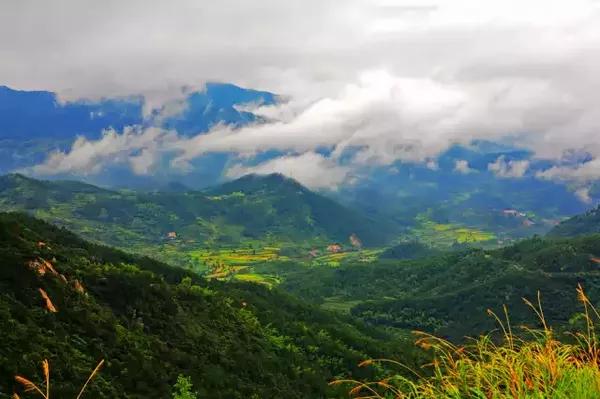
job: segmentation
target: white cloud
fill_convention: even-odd
[[[528,169],[531,161],[525,160],[506,160],[506,156],[499,156],[495,162],[488,164],[488,170],[492,172],[497,176],[503,178],[519,178],[524,176]]]
[[[296,180],[307,187],[315,189],[335,189],[341,184],[350,178],[350,168],[338,165],[334,161],[314,152],[307,152],[303,154],[284,156],[270,160],[255,166],[245,166],[241,164],[237,164],[229,168],[226,173],[228,177],[236,178],[250,173],[261,174],[280,173]]]
[[[435,0],[416,7],[413,1],[258,0],[253,2],[230,0],[208,3],[189,0],[177,2],[109,1],[100,2],[58,0],[52,3],[23,0],[0,4],[0,82],[20,88],[57,90],[64,99],[140,94],[146,97],[146,109],[159,109],[166,115],[181,111],[181,86],[198,87],[208,80],[226,81],[289,96],[290,101],[277,107],[263,107],[257,110],[274,122],[237,129],[217,126],[210,133],[188,139],[164,132],[138,130],[93,141],[78,139],[69,153],[54,153],[37,171],[68,170],[95,173],[112,162],[130,163],[136,173],[151,173],[163,153],[174,154],[172,165],[183,169],[194,159],[210,152],[233,152],[245,157],[266,150],[280,150],[291,158],[325,148],[331,150],[331,163],[352,153],[351,166],[391,164],[396,161],[427,162],[453,144],[477,139],[496,140],[510,137],[540,158],[559,159],[567,149],[584,149],[596,160],[600,160],[600,114],[596,111],[600,98],[600,2],[592,0],[489,0]],[[549,171],[541,175],[598,177],[584,165],[580,171]],[[496,165],[498,174],[519,175],[526,164]]]
[[[544,179],[553,180],[575,181],[581,183],[585,183],[600,179],[600,159],[597,158],[590,161],[576,164],[555,166],[537,173],[537,177]]]
[[[439,169],[439,164],[434,160],[428,160],[426,163],[426,167],[431,170],[434,171],[440,170]]]
[[[464,160],[456,160],[455,163],[454,171],[455,171],[462,174],[468,174],[474,172],[474,170],[470,168],[468,161]]]
[[[217,3],[199,3],[193,0],[147,2],[142,0],[109,0],[98,3],[91,0],[57,0],[50,3],[31,0],[4,1],[0,7],[0,45],[3,61],[0,72],[6,82],[20,87],[56,89],[68,97],[125,94],[152,89],[201,83],[209,79],[225,80],[295,95],[304,92],[347,83],[360,71],[386,65],[394,75],[405,76],[450,76],[462,70],[511,62],[512,66],[547,65],[543,73],[548,73],[570,53],[583,48],[594,49],[591,45],[597,38],[597,2],[590,0],[525,0],[521,1],[433,0],[420,7],[414,1],[308,0],[259,0],[252,2],[241,0],[223,0]]]
[[[135,174],[140,175],[146,175],[150,174],[153,170],[158,161],[156,156],[156,152],[151,151],[146,148],[143,148],[138,155],[133,155],[129,157],[129,161],[132,169]]]
[[[590,188],[588,187],[581,187],[575,191],[575,194],[583,203],[590,204],[594,201],[593,200],[590,194]]]
[[[38,175],[77,174],[98,174],[107,167],[118,164],[129,164],[136,174],[147,174],[152,172],[155,164],[159,159],[159,154],[169,149],[168,144],[178,139],[175,133],[156,128],[145,129],[128,127],[121,134],[111,129],[105,131],[99,140],[89,140],[83,137],[77,138],[68,152],[56,151],[50,154],[45,162],[32,168],[33,173]]]
[[[179,115],[187,109],[187,98],[190,93],[196,91],[203,91],[205,87],[197,85],[192,87],[187,85],[180,87],[165,87],[160,89],[152,90],[147,89],[144,91],[143,116],[147,119],[153,119],[154,122],[159,123],[169,117]]]
[[[307,105],[292,100],[280,105],[254,108],[254,112],[268,119],[268,123],[253,124],[240,128],[218,125],[205,134],[182,138],[173,132],[164,132],[157,128],[143,129],[129,129],[121,135],[113,131],[97,141],[78,139],[70,152],[53,154],[37,171],[68,170],[76,172],[79,167],[84,173],[96,173],[101,170],[97,165],[123,162],[123,157],[143,150],[145,159],[158,160],[161,154],[173,154],[171,166],[181,170],[189,169],[191,161],[209,153],[224,152],[249,157],[268,150],[274,150],[291,154],[313,152],[319,149],[331,150],[331,160],[336,162],[350,153],[350,164],[354,167],[391,164],[397,161],[410,162],[424,162],[429,168],[436,167],[432,160],[455,143],[467,143],[474,138],[503,139],[511,132],[519,131],[524,124],[524,119],[556,100],[544,87],[534,96],[539,86],[528,87],[523,83],[522,89],[528,91],[529,100],[513,107],[503,100],[510,85],[486,83],[483,87],[440,83],[430,79],[411,79],[394,77],[384,70],[365,72],[356,83],[347,85],[336,98],[325,98]],[[488,167],[501,177],[518,177],[524,174],[528,166],[527,161],[506,161],[503,157]],[[151,167],[139,167],[139,159],[131,166],[137,166],[136,173],[150,173]],[[533,135],[542,135],[554,127],[549,125]],[[456,171],[466,172],[470,171],[459,164]],[[522,144],[526,144],[528,135],[522,135]]]
[[[590,185],[591,183],[600,179],[600,159],[596,158],[586,162],[554,166],[548,169],[536,173],[536,176],[541,179],[562,181],[567,182],[574,188],[574,194],[584,203],[589,204],[593,202]]]

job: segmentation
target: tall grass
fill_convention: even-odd
[[[42,363],[42,369],[45,382],[43,389],[27,378],[19,375],[15,376],[15,380],[23,387],[25,393],[31,393],[40,396],[44,399],[50,399],[50,366],[49,362],[46,358]],[[80,399],[89,384],[99,371],[105,360],[101,360],[89,376],[76,397],[76,399]],[[11,399],[20,399],[19,395],[15,393]]]
[[[412,379],[397,375],[379,381],[365,382],[350,380],[337,380],[331,384],[351,384],[350,396],[354,398],[419,399],[600,399],[600,370],[598,341],[594,321],[600,320],[600,316],[580,285],[577,289],[578,300],[583,304],[585,325],[584,331],[572,334],[571,344],[557,340],[551,327],[547,325],[539,297],[536,305],[525,300],[540,320],[542,326],[539,330],[525,329],[524,335],[515,335],[508,316],[508,311],[504,306],[504,321],[488,309],[489,314],[498,321],[503,337],[499,345],[488,335],[473,340],[463,346],[457,346],[448,341],[428,334],[420,333],[416,344],[434,353],[434,360],[429,366],[432,372],[423,377],[418,371],[411,370],[418,378]],[[361,365],[365,366],[376,363],[387,363],[405,367],[397,362],[381,359],[364,361]]]

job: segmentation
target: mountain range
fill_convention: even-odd
[[[25,91],[12,89],[6,86],[0,86],[0,137],[17,141],[26,141],[40,138],[58,140],[79,137],[98,138],[104,129],[112,128],[119,131],[129,125],[141,125],[147,123],[163,111],[161,107],[152,109],[140,95],[121,98],[108,98],[97,100],[83,100],[69,101],[63,100],[55,93],[47,91]],[[213,125],[218,123],[235,124],[243,124],[256,120],[252,113],[237,109],[236,106],[244,104],[273,104],[277,97],[271,93],[245,89],[229,84],[207,83],[202,91],[181,91],[181,112],[161,118],[160,125],[166,128],[173,129],[184,135],[207,131]]]
[[[0,86],[0,174],[30,167],[42,163],[52,151],[68,151],[77,137],[84,137],[91,140],[99,139],[105,130],[111,129],[118,132],[129,126],[154,126],[175,131],[180,135],[187,136],[205,132],[218,123],[239,126],[259,120],[254,114],[238,107],[244,105],[269,105],[277,102],[277,97],[271,93],[241,88],[230,84],[207,83],[202,90],[181,89],[178,98],[155,106],[147,102],[144,97],[136,95],[95,100],[84,99],[72,101],[63,100],[58,94],[47,91],[26,91]],[[98,177],[98,181],[108,181],[115,185],[127,185],[125,171],[112,170]],[[163,184],[162,180],[138,178],[130,173],[130,183],[141,185]],[[213,164],[225,162],[221,157],[215,157]],[[115,179],[111,173],[120,173],[120,179]],[[221,174],[217,173],[211,181]]]
[[[383,167],[372,166],[359,171],[359,177],[331,192],[340,199],[370,212],[377,211],[387,217],[415,219],[416,212],[411,203],[440,208],[437,212],[462,223],[493,219],[492,209],[513,208],[538,215],[540,219],[555,219],[583,212],[600,197],[598,187],[592,183],[583,202],[575,187],[540,178],[536,175],[556,164],[535,158],[531,151],[512,146],[478,140],[468,144],[457,144],[444,151],[426,165],[397,162]],[[44,162],[52,151],[69,151],[78,136],[94,141],[100,138],[106,129],[121,133],[130,125],[141,128],[154,127],[170,130],[183,138],[204,134],[216,125],[225,125],[235,128],[265,121],[251,111],[254,106],[280,104],[284,98],[270,92],[248,89],[225,83],[206,83],[202,89],[180,88],[173,98],[157,102],[140,95],[98,99],[66,100],[56,93],[45,91],[26,91],[0,86],[0,173],[19,172],[31,173],[31,168]],[[233,160],[239,161],[236,153],[208,153],[192,162],[185,173],[169,172],[167,166],[150,175],[135,174],[128,166],[109,165],[93,173],[75,170],[68,173],[45,171],[47,177],[52,178],[84,180],[89,183],[115,188],[126,187],[148,190],[163,189],[174,183],[183,184],[194,189],[202,189],[228,180],[227,170]],[[271,160],[282,154],[276,151],[267,151],[253,155],[250,164]],[[509,169],[510,162],[521,163],[523,170]],[[576,162],[589,160],[581,155]],[[465,165],[461,170],[455,165]]]
[[[0,212],[26,212],[0,214],[1,288],[2,342],[10,342],[10,350],[0,356],[1,387],[5,387],[14,373],[33,373],[42,356],[52,357],[58,372],[67,380],[93,365],[95,358],[110,358],[106,372],[93,388],[95,397],[116,397],[119,391],[132,392],[132,397],[167,396],[178,375],[188,376],[206,397],[344,397],[344,391],[324,384],[334,377],[385,378],[384,370],[356,368],[362,358],[388,356],[420,368],[430,357],[409,343],[411,329],[443,336],[453,342],[464,342],[466,336],[493,333],[497,321],[487,313],[501,314],[507,305],[512,323],[540,327],[525,301],[543,300],[545,321],[562,336],[579,327],[581,316],[575,288],[581,285],[592,298],[600,298],[600,217],[599,209],[589,209],[599,192],[591,185],[583,199],[572,186],[538,177],[538,172],[554,166],[519,148],[481,141],[452,146],[427,165],[403,163],[366,168],[350,183],[317,192],[280,173],[246,175],[235,179],[227,178],[227,167],[237,154],[216,152],[194,161],[186,175],[161,174],[140,176],[122,166],[109,167],[94,175],[48,174],[48,181],[33,177],[31,167],[44,161],[49,151],[68,151],[74,140],[98,140],[107,128],[120,133],[129,126],[167,128],[181,137],[192,137],[222,123],[234,129],[264,120],[250,111],[254,106],[277,104],[279,96],[226,84],[207,84],[202,91],[183,90],[179,100],[151,109],[142,97],[65,102],[51,92],[26,92],[0,87],[0,171],[21,171],[0,176]],[[72,385],[59,383],[54,387],[64,395],[71,395]],[[254,162],[277,158],[278,153],[255,154]],[[505,167],[509,164],[525,166],[517,171]]]
[[[289,246],[309,249],[316,244],[322,246],[336,242],[348,244],[349,237],[354,234],[368,246],[382,245],[392,240],[399,228],[384,220],[378,220],[339,204],[331,199],[310,191],[293,180],[277,174],[263,176],[249,175],[228,183],[202,191],[141,192],[128,190],[110,190],[75,181],[40,181],[17,174],[0,176],[0,209],[7,211],[27,211],[36,216],[68,228],[88,239],[126,249],[154,255],[171,262],[189,262],[188,252],[195,249],[266,244],[273,246]]]
[[[0,399],[600,399],[600,133],[600,73],[600,0],[562,1],[229,1],[0,1]]]
[[[599,247],[597,209],[561,222],[545,238],[537,236],[493,249],[478,245],[432,246],[416,238],[396,243],[410,232],[391,220],[346,207],[281,175],[251,175],[197,192],[177,185],[170,190],[149,192],[107,189],[76,181],[41,181],[13,173],[0,177],[0,211],[26,211],[0,214],[0,289],[1,338],[5,345],[0,361],[1,389],[10,389],[13,374],[33,375],[42,358],[51,357],[56,373],[68,381],[82,375],[102,357],[109,362],[92,389],[94,397],[114,397],[125,391],[132,397],[154,395],[167,396],[178,375],[188,375],[200,394],[211,397],[347,397],[344,389],[324,384],[335,377],[386,378],[384,369],[355,367],[361,359],[385,356],[416,369],[431,361],[429,354],[410,344],[411,329],[443,336],[453,342],[463,342],[466,336],[495,332],[496,320],[487,313],[501,314],[506,304],[512,324],[540,328],[534,312],[522,299],[542,302],[545,322],[562,337],[582,327],[575,287],[582,286],[591,298],[600,298]],[[58,381],[53,388],[65,396],[73,393],[73,384]],[[435,225],[443,238],[450,228],[448,223]]]

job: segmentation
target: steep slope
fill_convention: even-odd
[[[139,192],[106,190],[78,182],[54,181],[39,181],[19,175],[0,176],[0,210],[26,210],[41,218],[67,227],[91,240],[156,255],[162,254],[164,259],[182,257],[187,250],[210,247],[237,246],[259,241],[277,245],[283,241],[298,246],[335,241],[347,242],[351,234],[356,233],[366,245],[381,244],[393,234],[393,229],[361,215],[303,187],[296,182],[278,175],[245,177],[208,192]]]
[[[346,207],[329,198],[311,191],[296,181],[280,174],[260,175],[251,174],[207,191],[215,195],[229,196],[242,194],[251,201],[260,202],[272,197],[273,206],[278,216],[270,220],[262,220],[267,230],[271,226],[276,226],[280,220],[290,219],[285,229],[301,232],[320,231],[331,240],[336,240],[346,243],[353,232],[368,246],[373,245],[380,245],[390,239],[397,230],[395,225],[384,219],[370,218],[359,212]]]
[[[193,275],[147,258],[136,257],[113,249],[88,243],[69,232],[22,214],[0,214],[0,397],[11,395],[14,374],[32,376],[36,381],[42,378],[36,373],[43,358],[51,360],[53,396],[72,397],[79,383],[99,359],[106,359],[106,365],[90,388],[88,396],[96,398],[115,398],[170,397],[170,389],[178,374],[190,375],[202,397],[219,398],[277,397],[296,398],[325,398],[328,379],[347,370],[364,377],[366,371],[356,368],[356,362],[367,356],[379,356],[388,351],[404,350],[403,344],[388,334],[310,307],[274,290],[268,290],[256,285],[207,283]],[[409,345],[402,358],[410,363],[414,358]],[[327,397],[337,397],[332,390]]]
[[[587,234],[600,233],[600,206],[581,215],[577,215],[562,222],[551,230],[548,235],[552,237],[570,237]]]

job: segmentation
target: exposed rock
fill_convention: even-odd
[[[47,294],[46,291],[41,288],[37,289],[39,290],[41,296],[45,303],[45,307],[49,312],[53,313],[57,313],[58,311]]]
[[[41,258],[37,258],[36,260],[29,261],[27,265],[31,270],[35,271],[38,275],[42,276],[48,273],[58,277],[60,273],[58,273],[50,262],[46,260]]]
[[[81,294],[85,294],[86,292],[83,286],[79,280],[75,279],[72,284],[73,284],[73,289],[74,287],[75,291]]]

